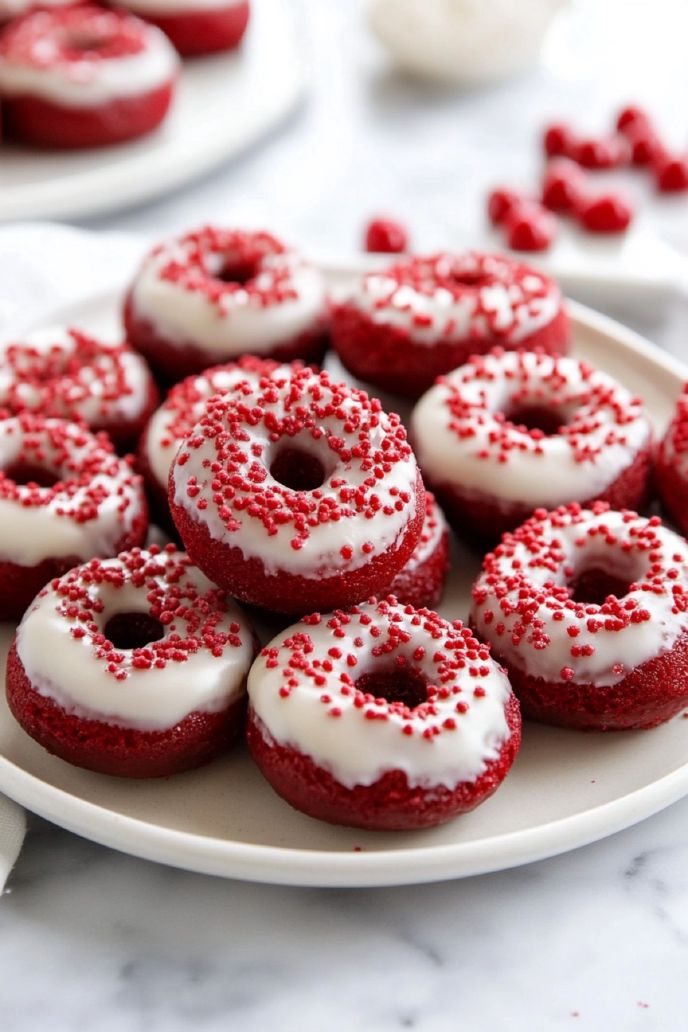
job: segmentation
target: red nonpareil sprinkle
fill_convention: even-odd
[[[570,156],[576,146],[577,138],[571,128],[564,123],[554,123],[546,128],[543,137],[543,145],[546,155],[551,157],[558,156]]]
[[[129,516],[131,508],[141,496],[141,478],[134,473],[128,461],[117,457],[111,443],[104,434],[93,434],[76,424],[26,413],[0,421],[0,433],[7,438],[22,434],[21,446],[10,467],[0,473],[0,499],[15,502],[26,508],[51,507],[55,520],[66,519],[85,524],[96,519],[102,506],[111,499],[114,479],[120,498],[116,516],[123,525]],[[45,473],[53,483],[43,487],[39,481]]]
[[[13,412],[34,411],[46,416],[75,419],[85,418],[87,404],[98,398],[98,420],[101,424],[122,408],[122,400],[131,397],[136,387],[127,358],[135,354],[126,344],[108,345],[77,329],[68,329],[63,337],[47,348],[39,348],[29,343],[11,343],[2,349],[2,359],[4,387],[0,391],[0,405]],[[147,375],[144,366],[140,375]],[[136,355],[136,364],[142,360]]]
[[[303,549],[314,527],[346,520],[397,514],[394,508],[388,514],[380,504],[380,486],[399,464],[411,464],[410,479],[415,480],[415,461],[398,415],[383,413],[379,402],[363,392],[331,381],[327,374],[307,369],[295,369],[288,377],[263,378],[257,386],[241,383],[226,394],[208,400],[204,415],[189,434],[177,455],[174,476],[188,488],[197,486],[196,478],[184,468],[193,452],[203,449],[205,467],[213,472],[192,504],[211,503],[230,535],[240,528],[242,518],[260,522],[269,535],[287,527],[292,549]],[[323,465],[335,468],[327,481],[327,489],[303,490],[289,488],[268,476],[269,448],[280,443],[308,444],[322,456]],[[261,431],[260,453],[247,447],[256,428]],[[359,547],[364,555],[374,550],[373,543],[364,540]],[[401,504],[412,508],[415,499],[406,491]]]
[[[78,65],[82,70],[90,64],[98,65],[109,60],[133,56],[148,49],[151,31],[145,23],[123,11],[109,11],[90,6],[70,7],[32,12],[11,22],[0,39],[0,55],[14,62],[37,68]]]
[[[576,216],[583,227],[590,232],[601,233],[615,233],[625,231],[631,223],[633,216],[633,208],[629,200],[623,195],[619,193],[606,193],[595,197],[584,198],[576,210]]]
[[[296,300],[298,296],[293,280],[295,258],[277,238],[264,231],[248,232],[205,226],[198,230],[189,232],[172,243],[159,245],[151,253],[150,258],[156,258],[159,254],[171,255],[157,272],[158,277],[188,292],[201,294],[223,311],[226,302],[239,296],[243,304],[262,309]]]
[[[56,597],[55,610],[60,619],[70,624],[70,633],[91,650],[109,675],[119,680],[127,678],[130,664],[134,669],[162,669],[171,663],[182,663],[201,650],[217,658],[228,650],[239,648],[245,644],[241,626],[233,621],[227,629],[228,604],[220,589],[213,587],[201,591],[187,573],[193,568],[190,559],[170,544],[163,549],[153,545],[148,550],[136,549],[122,553],[115,559],[95,559],[72,570],[43,591],[41,597],[52,591]],[[100,591],[105,587],[111,597],[116,598],[118,593],[133,587],[139,590],[139,597],[146,599],[146,607],[141,612],[164,627],[163,637],[132,649],[117,648],[105,635],[110,613],[104,609]]]
[[[488,216],[493,225],[502,225],[510,215],[515,208],[526,200],[523,194],[507,188],[496,188],[489,192],[487,203],[487,208]]]
[[[550,212],[539,204],[530,203],[516,206],[510,213],[505,222],[505,227],[507,234],[507,245],[513,250],[533,252],[538,252],[548,249],[555,239],[557,230],[556,221]]]
[[[653,162],[652,170],[654,175],[657,188],[660,192],[685,192],[688,188],[688,158],[681,156],[674,156],[667,154],[659,154]]]
[[[489,648],[478,641],[460,621],[450,623],[433,611],[403,605],[392,596],[383,600],[372,599],[366,604],[330,614],[325,625],[333,643],[327,649],[327,655],[335,659],[325,696],[321,693],[322,645],[317,650],[309,632],[300,628],[278,644],[265,648],[261,655],[268,666],[279,671],[277,691],[286,703],[299,686],[313,686],[331,718],[341,716],[345,708],[359,711],[362,720],[371,723],[396,719],[399,733],[405,736],[420,735],[430,743],[440,734],[456,732],[470,707],[461,697],[454,704],[453,699],[463,691],[479,699],[486,696],[486,688],[478,681],[489,674]],[[417,678],[425,687],[415,704],[408,696],[395,697],[394,689],[405,682],[404,677]],[[425,660],[427,670],[427,652],[418,658],[418,639],[432,643],[432,682],[414,664]],[[437,704],[447,699],[453,702],[453,717],[443,713]],[[346,649],[345,657],[336,642],[343,641]],[[358,676],[359,667],[367,672]],[[388,699],[382,690],[391,692]]]

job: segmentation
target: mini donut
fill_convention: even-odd
[[[688,535],[688,383],[678,402],[671,422],[657,449],[655,465],[655,483],[666,511],[684,535]]]
[[[7,134],[33,145],[50,148],[73,149],[115,144],[149,133],[161,123],[171,103],[178,70],[178,55],[160,30],[126,13],[89,6],[72,6],[33,12],[11,23],[0,38],[0,91]]]
[[[325,347],[326,301],[325,283],[320,271],[267,232],[247,232],[205,227],[155,247],[144,261],[125,299],[124,320],[128,338],[165,380],[177,380],[218,363],[236,359],[245,354],[285,361],[300,358],[306,361],[319,361]]]
[[[96,556],[106,556],[142,544],[147,530],[148,516],[141,476],[135,475],[129,462],[116,456],[112,445],[104,434],[95,436],[76,424],[26,413],[0,420],[0,620],[19,619],[35,595],[51,578],[57,577],[75,565]]]
[[[349,298],[332,306],[332,343],[345,366],[357,377],[380,388],[415,399],[431,387],[437,377],[465,363],[471,355],[485,353],[497,345],[507,349],[539,348],[550,353],[566,353],[571,332],[559,289],[551,279],[527,265],[503,256],[471,252],[406,258],[382,271],[364,274]]]
[[[467,538],[491,542],[529,517],[536,507],[552,508],[575,500],[584,505],[601,498],[616,508],[638,508],[646,501],[651,464],[651,427],[641,401],[608,375],[579,360],[535,353],[495,351],[491,355],[478,357],[443,378],[417,402],[410,420],[414,445],[423,474],[457,532]]]
[[[451,624],[430,610],[403,606],[392,597],[331,614],[310,616],[277,636],[259,655],[249,675],[248,744],[254,759],[275,791],[297,809],[321,820],[375,830],[408,830],[433,826],[476,807],[496,790],[508,772],[520,745],[520,711],[505,674],[459,620]]]
[[[84,422],[94,431],[105,431],[120,449],[125,450],[135,444],[159,399],[151,374],[142,358],[127,345],[106,343],[78,329],[54,327],[28,335],[21,341],[0,345],[0,407],[12,412],[33,411],[43,415]]]
[[[262,360],[252,356],[245,356],[237,362],[211,368],[200,374],[187,378],[171,388],[164,402],[152,415],[139,444],[139,463],[149,489],[155,512],[166,524],[170,522],[168,495],[169,475],[173,460],[181,442],[203,415],[208,399],[214,395],[225,393],[238,383],[246,380],[256,384],[265,376],[278,372],[285,376],[301,367],[300,363],[282,365],[271,360]]]
[[[441,600],[450,562],[449,531],[445,517],[432,493],[426,490],[425,499],[425,514],[421,538],[409,560],[391,582],[387,593],[395,596],[400,603],[417,607],[436,608]]]
[[[248,0],[125,0],[123,6],[138,16],[155,25],[165,33],[180,54],[184,56],[193,56],[234,49],[239,45],[245,33],[249,21],[250,7]]]
[[[495,658],[505,666],[525,716],[546,723],[587,730],[613,730],[650,728],[672,717],[688,705],[688,544],[654,517],[645,519],[633,512],[612,510],[604,503],[597,503],[589,510],[574,504],[549,512],[541,510],[514,532],[506,534],[497,549],[487,556],[473,590],[472,624],[479,637],[490,644]]]
[[[95,559],[72,570],[43,589],[20,622],[8,659],[7,696],[11,711],[27,733],[50,752],[75,765],[103,773],[129,777],[160,777],[196,767],[225,751],[242,729],[245,710],[245,683],[255,650],[253,632],[244,615],[192,565],[188,557],[169,546],[163,551],[152,545],[149,551],[135,549],[111,559]]]
[[[355,389],[331,381],[327,374],[304,368],[287,377],[263,378],[257,386],[244,381],[227,394],[208,400],[205,414],[182,443],[170,472],[169,495],[171,513],[186,548],[198,566],[236,598],[272,611],[295,614],[350,605],[386,587],[412,554],[421,536],[425,503],[424,489],[415,459],[398,416],[383,412],[378,401]]]

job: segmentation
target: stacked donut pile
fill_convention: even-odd
[[[20,619],[6,671],[9,707],[27,732],[60,758],[95,771],[133,777],[169,775],[209,761],[242,735],[266,779],[289,804],[316,818],[375,830],[431,827],[479,805],[504,781],[521,743],[521,715],[560,726],[604,730],[653,727],[688,706],[688,543],[655,515],[644,515],[654,483],[683,532],[688,487],[688,406],[684,397],[658,450],[642,402],[611,377],[568,354],[570,329],[558,287],[541,272],[498,255],[449,253],[404,259],[359,278],[345,296],[329,297],[320,271],[271,234],[205,227],[153,247],[132,281],[122,307],[127,343],[107,345],[76,329],[47,331],[4,346],[0,358],[0,542],[0,591],[5,619]],[[466,625],[437,613],[450,562],[448,524],[458,536],[486,553]],[[373,396],[376,388],[416,401],[407,428]],[[369,392],[320,369],[327,345]],[[145,546],[148,508],[177,543]],[[282,627],[261,649],[252,621]]]
[[[69,0],[0,0],[0,96],[4,129],[9,137],[40,147],[67,149],[112,145],[145,135],[159,126],[169,110],[181,68],[179,58],[236,49],[245,33],[249,17],[249,0],[130,0],[115,4],[83,4]]]

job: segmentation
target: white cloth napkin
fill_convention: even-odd
[[[61,308],[75,302],[124,285],[131,276],[139,257],[146,248],[146,241],[132,236],[115,233],[93,233],[55,224],[28,223],[0,228],[0,340],[6,340],[45,320],[52,321],[52,315]],[[0,893],[20,852],[26,829],[25,813],[17,804],[0,794]]]

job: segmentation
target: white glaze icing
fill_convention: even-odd
[[[263,355],[315,328],[324,317],[326,301],[325,283],[320,271],[292,251],[264,255],[256,281],[268,291],[274,276],[287,272],[290,284],[296,296],[266,306],[243,289],[224,293],[215,301],[201,291],[189,289],[178,283],[160,276],[161,271],[171,262],[187,263],[190,247],[182,237],[156,248],[145,261],[133,284],[131,300],[135,316],[152,324],[158,334],[174,346],[192,345],[208,356],[209,361],[229,360],[247,353]],[[208,264],[220,268],[221,257],[209,253]]]
[[[424,268],[422,286],[400,281],[394,273],[385,271],[369,273],[360,278],[346,302],[365,314],[374,324],[394,326],[408,331],[415,344],[431,346],[439,340],[462,341],[471,338],[517,343],[549,324],[561,310],[562,300],[559,289],[553,281],[535,270],[516,276],[523,267],[502,256],[469,252],[461,254],[443,254],[427,258],[411,258],[407,265]],[[469,283],[453,291],[440,283],[454,269],[469,277],[482,269],[494,280],[481,286]],[[427,321],[419,326],[418,318]]]
[[[486,496],[499,501],[552,508],[565,502],[593,499],[612,483],[650,441],[650,424],[642,407],[627,390],[606,374],[595,370],[590,376],[578,360],[525,353],[505,352],[500,355],[487,355],[482,360],[486,375],[476,375],[476,366],[470,363],[450,373],[419,400],[411,416],[411,434],[421,468],[432,483],[454,486],[466,495]],[[530,403],[556,408],[565,424],[577,412],[582,416],[594,413],[598,425],[584,435],[585,443],[598,452],[593,457],[580,462],[572,438],[561,433],[534,440],[528,432],[514,428],[508,433],[513,445],[506,462],[500,461],[500,449],[494,445],[492,435],[501,433],[505,425],[494,416],[508,411],[517,392],[520,407]],[[580,400],[593,387],[610,391],[615,403],[628,410],[630,418],[621,428],[614,421],[612,409],[604,402],[581,405]],[[472,408],[468,418],[455,418],[448,407],[457,395]],[[451,423],[471,424],[473,436],[461,436]],[[553,370],[560,370],[566,384],[552,381]],[[606,441],[611,431],[616,431],[614,442]]]
[[[21,504],[33,495],[26,486],[18,485],[18,499],[0,498],[0,559],[26,566],[33,566],[48,558],[71,557],[86,560],[94,556],[112,554],[125,535],[130,531],[143,503],[143,493],[138,481],[132,482],[132,471],[128,463],[104,452],[101,445],[89,434],[70,424],[49,419],[45,425],[68,427],[71,460],[78,469],[80,463],[95,452],[105,457],[107,472],[99,473],[68,497],[58,493],[45,505]],[[9,467],[19,459],[27,439],[33,440],[37,437],[33,431],[25,433],[20,418],[11,418],[0,421],[0,470]],[[95,518],[80,522],[67,513],[59,514],[63,505],[73,509],[87,500],[93,490],[102,490],[102,496]],[[74,475],[73,470],[56,465],[56,453],[47,436],[41,433],[40,438],[45,454],[45,465],[65,479]]]
[[[210,370],[192,378],[193,387],[201,397],[192,407],[188,420],[182,419],[174,399],[175,391],[174,387],[167,401],[157,409],[148,423],[142,443],[142,450],[149,468],[160,488],[166,492],[172,463],[183,437],[203,415],[205,401],[213,395],[228,391],[237,383],[248,380],[257,383],[260,377],[258,373],[237,366]],[[276,371],[281,375],[289,375],[289,365],[279,365]],[[184,434],[180,433],[184,422]]]
[[[164,668],[139,669],[133,665],[134,650],[120,649],[123,659],[119,668],[127,673],[125,678],[117,679],[107,670],[108,660],[98,656],[91,632],[77,639],[71,633],[75,623],[65,619],[60,610],[62,600],[54,587],[49,586],[37,599],[24,617],[17,630],[17,652],[29,679],[39,693],[52,699],[72,714],[144,730],[160,730],[173,727],[192,712],[218,712],[243,695],[245,679],[253,657],[253,638],[249,623],[236,605],[230,602],[215,630],[229,634],[231,625],[239,625],[240,646],[224,648],[219,656],[202,646],[179,662],[168,662]],[[111,559],[103,562],[103,566],[124,571],[123,587],[80,581],[90,598],[102,602],[103,610],[93,616],[101,632],[113,614],[135,612],[148,613],[150,608],[146,596],[151,587],[136,587],[121,560]],[[215,588],[196,567],[189,565],[176,584],[182,588],[188,583],[203,596]],[[187,621],[177,617],[165,627],[165,638],[175,633],[184,638],[189,634]],[[163,564],[156,580],[164,590],[165,583]]]
[[[151,25],[144,25],[145,48],[136,53],[120,57],[90,59],[86,56],[78,61],[61,61],[59,39],[48,30],[40,42],[41,63],[31,63],[9,54],[0,55],[0,92],[9,98],[21,95],[35,96],[68,107],[97,107],[115,99],[133,97],[148,93],[174,80],[179,67],[179,59],[174,49],[163,33]]]
[[[661,525],[655,526],[656,544],[650,549],[638,545],[637,529],[647,527],[649,521],[637,515],[630,519],[621,512],[583,510],[581,519],[559,518],[563,526],[554,526],[549,518],[537,522],[541,530],[541,546],[508,538],[513,545],[513,555],[497,552],[498,585],[504,585],[504,578],[511,578],[509,589],[497,596],[494,576],[484,571],[475,582],[471,619],[481,638],[489,642],[501,659],[534,676],[555,682],[562,681],[561,670],[570,668],[572,681],[603,686],[618,684],[635,667],[671,649],[679,636],[688,632],[688,614],[676,610],[672,590],[675,585],[688,592],[688,543],[678,535]],[[585,569],[598,569],[637,585],[623,597],[623,602],[648,612],[650,618],[615,629],[605,627],[605,613],[600,614],[599,606],[579,605],[579,615],[567,608],[563,619],[554,620],[547,601],[536,604],[531,619],[542,620],[549,643],[538,648],[529,633],[517,632],[521,619],[518,608],[524,581],[529,585],[528,592],[547,598],[546,582],[564,585]],[[674,573],[664,577],[663,590],[643,591],[640,583],[650,580],[650,569],[655,562]],[[555,563],[543,561],[543,553],[554,543],[559,557]],[[590,620],[599,617],[600,627],[593,632],[590,628]],[[589,655],[572,653],[572,649],[592,649]],[[611,547],[605,540],[609,534],[617,540]],[[594,537],[587,536],[590,528],[599,528]]]
[[[362,427],[347,432],[341,420],[325,416],[317,422],[322,434],[318,442],[303,434],[293,438],[285,438],[285,443],[294,444],[320,458],[327,476],[319,490],[322,500],[333,500],[342,510],[342,519],[309,526],[308,535],[301,548],[291,547],[295,532],[292,522],[284,523],[271,533],[259,518],[252,518],[248,512],[236,513],[237,529],[229,532],[214,503],[200,510],[197,505],[198,496],[213,499],[211,486],[214,476],[208,465],[216,459],[215,443],[204,435],[202,427],[193,428],[192,436],[204,438],[197,447],[180,449],[171,471],[174,501],[195,521],[205,525],[213,538],[241,550],[245,558],[258,558],[269,575],[284,571],[316,578],[357,569],[394,546],[405,532],[416,508],[418,467],[412,453],[403,461],[397,461],[375,488],[381,505],[371,519],[358,514],[354,503],[342,504],[340,500],[344,483],[354,489],[364,484],[370,473],[354,458],[345,463],[329,444],[328,437],[343,439],[348,447],[357,448]],[[296,494],[278,483],[268,471],[274,444],[264,422],[252,426],[242,425],[248,439],[241,446],[251,461],[265,466],[266,474],[260,485],[262,491],[273,490],[290,497]],[[368,424],[364,428],[372,450],[379,450],[394,431],[388,415],[382,411],[376,425]],[[264,412],[285,416],[285,399],[291,392],[289,379],[280,382],[279,397],[264,406]],[[242,405],[257,405],[263,392],[257,385],[250,393],[239,392]],[[340,411],[358,413],[361,405],[349,392]],[[397,507],[400,492],[408,492],[410,502]],[[190,495],[188,487],[191,476],[201,490]],[[351,550],[351,557],[344,560],[340,551],[347,545]],[[182,454],[189,456],[182,465],[179,461]],[[303,371],[315,380],[318,374]]]
[[[127,421],[137,419],[148,402],[152,381],[151,375],[143,359],[134,351],[112,352],[116,345],[99,341],[99,354],[93,364],[82,366],[74,380],[74,386],[69,403],[65,403],[63,411],[54,410],[52,414],[61,418],[79,418],[92,425],[115,422],[120,419]],[[14,390],[22,406],[30,410],[40,410],[42,392],[30,383],[22,382],[21,371],[22,366],[31,368],[38,357],[59,348],[66,366],[78,346],[70,328],[56,325],[28,334],[20,342],[9,341],[0,345],[0,406],[6,403],[9,391]],[[103,378],[110,381],[108,386],[111,391],[117,380],[118,367],[123,375],[123,390],[113,397],[103,400]],[[10,347],[14,354],[12,367],[4,359]]]
[[[481,661],[487,673],[476,680],[461,673],[444,687],[462,687],[462,692],[435,699],[437,714],[426,720],[389,709],[386,719],[367,719],[366,710],[385,711],[386,707],[373,703],[357,708],[354,693],[342,695],[342,672],[357,678],[382,666],[386,670],[401,655],[431,683],[437,683],[438,671],[434,658],[439,643],[424,626],[427,621],[398,605],[394,610],[400,617],[394,628],[409,635],[408,643],[399,644],[381,661],[371,655],[371,647],[384,641],[389,621],[371,604],[357,607],[383,630],[380,638],[369,637],[370,628],[352,624],[345,638],[336,637],[325,616],[318,625],[299,623],[279,634],[266,649],[278,649],[276,665],[264,649],[251,668],[248,684],[250,704],[272,740],[308,755],[346,787],[374,784],[386,771],[403,770],[411,787],[431,788],[439,784],[453,790],[460,783],[475,780],[484,770],[487,762],[496,758],[510,734],[504,710],[511,691],[506,675],[490,658]],[[291,672],[287,666],[292,650],[284,643],[299,633],[308,635],[314,648],[308,655],[309,663],[328,661],[331,648],[342,649],[343,659],[332,661],[331,672],[320,667],[323,684],[299,670],[295,675],[299,683],[286,698],[279,692]],[[427,738],[422,734],[429,725],[441,727],[445,719],[456,720],[456,728]],[[354,635],[361,632],[367,639],[362,648],[354,648]],[[341,715],[332,717],[330,703],[323,704],[323,696],[329,696]],[[349,652],[358,658],[354,669],[345,662]],[[466,712],[457,716],[457,699],[466,703]],[[482,698],[474,697],[473,691],[478,685],[486,692]],[[425,647],[425,656],[414,659],[418,647]],[[403,733],[404,725],[412,725],[414,734]]]

